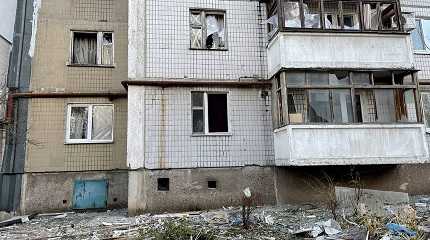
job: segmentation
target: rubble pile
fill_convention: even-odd
[[[421,196],[410,200],[410,204],[396,206],[390,205],[384,205],[384,213],[372,214],[365,205],[358,207],[355,214],[350,213],[351,209],[338,209],[339,213],[335,220],[329,210],[311,204],[255,207],[251,213],[249,230],[242,227],[242,211],[240,207],[229,207],[216,210],[179,213],[153,214],[146,214],[134,217],[128,217],[126,210],[110,210],[103,212],[92,212],[78,213],[72,212],[36,215],[29,219],[0,228],[0,239],[151,239],[151,233],[163,231],[167,223],[180,223],[199,233],[210,233],[213,238],[193,238],[194,240],[203,239],[252,239],[267,240],[290,239],[343,239],[360,240],[371,239],[394,240],[413,239],[422,240],[429,239],[430,225],[430,197]]]

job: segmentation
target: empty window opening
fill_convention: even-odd
[[[192,125],[193,133],[225,133],[229,132],[228,112],[227,99],[227,93],[203,92],[192,92],[191,97],[192,95]]]
[[[190,10],[190,20],[191,42],[191,49],[226,49],[225,26],[225,12],[220,11],[216,11]]]
[[[320,4],[319,0],[303,0],[303,6],[304,18],[305,28],[319,28],[321,27],[320,18]]]
[[[208,189],[216,189],[217,187],[217,181],[213,180],[208,180]]]
[[[67,121],[67,128],[66,143],[80,143],[103,142],[109,142],[113,141],[113,105],[91,104],[68,104]]]
[[[380,72],[374,72],[373,75],[373,80],[375,85],[392,85],[393,81],[392,77],[392,73],[387,71],[384,71]]]
[[[169,183],[169,178],[158,178],[157,181],[157,187],[158,191],[169,191],[169,186],[170,188]]]
[[[72,64],[87,65],[114,65],[113,58],[114,55],[113,50],[113,32],[72,32],[72,45],[71,62]]]

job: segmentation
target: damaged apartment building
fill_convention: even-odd
[[[130,213],[204,209],[241,204],[242,189],[249,187],[262,205],[309,201],[312,197],[312,186],[307,182],[310,176],[318,178],[323,171],[341,178],[355,168],[368,188],[402,191],[417,194],[430,192],[430,171],[428,145],[430,122],[430,4],[424,1],[368,0],[333,1],[323,0],[195,0],[181,1],[159,0],[19,0],[8,79],[9,95],[7,117],[10,127],[0,177],[0,209],[25,213],[55,210],[128,207]]]

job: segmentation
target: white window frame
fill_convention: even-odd
[[[426,40],[422,26],[423,19],[424,20],[430,21],[430,19],[428,19],[416,18],[415,21],[419,21],[419,25],[416,25],[416,28],[420,28],[421,32],[421,36],[420,36],[424,44],[424,50],[419,50],[414,49],[414,45],[412,37],[410,36],[411,45],[412,47],[413,53],[418,54],[430,54],[430,41]]]
[[[97,104],[75,103],[71,103],[67,105],[67,107],[66,128],[65,139],[65,143],[68,144],[79,144],[86,143],[84,144],[97,143],[113,143],[114,136],[114,132],[115,118],[114,120],[115,111],[114,104]],[[103,140],[95,140],[91,139],[92,137],[92,118],[93,108],[96,106],[111,106],[112,108],[112,134],[111,139]],[[71,111],[72,107],[87,107],[88,109],[87,135],[87,139],[70,139],[70,125]]]
[[[115,59],[115,35],[113,31],[87,31],[73,30],[71,31],[70,44],[69,57],[69,61],[67,65],[73,66],[103,66],[112,67],[116,66]],[[92,33],[97,34],[97,54],[96,58],[97,62],[95,65],[93,64],[83,64],[75,63],[73,62],[74,40],[74,34],[77,33]],[[102,54],[103,38],[103,34],[105,33],[111,33],[112,35],[112,64],[102,64]]]
[[[229,96],[229,92],[221,91],[192,91],[190,95],[190,99],[192,99],[192,93],[195,92],[199,92],[203,93],[203,109],[204,123],[203,132],[201,133],[197,132],[193,132],[193,120],[192,118],[194,109],[201,109],[201,107],[193,107],[191,102],[191,131],[193,136],[203,136],[207,135],[220,136],[227,136],[232,135],[231,125],[230,118],[230,113]],[[209,132],[209,125],[208,106],[208,94],[224,94],[226,95],[226,99],[227,105],[226,103],[227,110],[226,108],[227,116],[227,123],[228,131],[226,132]]]

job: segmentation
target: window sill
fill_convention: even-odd
[[[415,51],[412,53],[419,55],[430,55],[430,51]]]
[[[339,29],[332,29],[312,28],[298,28],[288,27],[283,29],[282,29],[278,32],[309,32],[330,33],[343,33],[370,34],[392,34],[405,35],[409,35],[409,33],[398,30],[365,30]]]
[[[85,144],[112,144],[115,142],[112,140],[94,141],[90,141],[87,140],[83,141],[67,141],[63,144],[68,145]]]
[[[67,63],[66,66],[71,67],[88,67],[105,68],[115,68],[116,66],[115,64],[111,65],[94,64],[73,64]]]
[[[203,133],[194,133],[190,136],[193,137],[204,137],[219,136],[230,136],[234,135],[230,132],[226,132],[228,133],[205,133],[207,134]]]
[[[208,51],[228,51],[228,48],[213,49],[201,48],[194,48],[190,47],[189,49],[191,50],[195,50]]]

